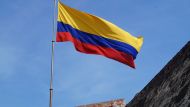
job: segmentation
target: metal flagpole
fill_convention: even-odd
[[[54,50],[55,36],[55,24],[56,10],[56,0],[53,0],[53,27],[52,42],[52,46],[51,61],[51,67],[50,82],[50,90],[49,88],[50,94],[49,107],[52,107],[52,103],[53,93],[53,80],[54,66]]]
[[[53,68],[54,64],[54,42],[52,39],[52,51],[51,64],[51,72],[50,76],[51,74],[50,79],[50,90],[49,88],[50,92],[50,98],[49,107],[52,107],[52,103],[53,91],[53,76],[54,66]]]

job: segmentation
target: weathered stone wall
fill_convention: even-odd
[[[143,90],[134,97],[127,105],[127,107],[190,107],[190,42],[188,42],[177,54],[172,60],[170,60],[166,66],[149,82],[147,86],[145,86]]]
[[[114,100],[103,102],[91,104],[78,106],[76,107],[125,107],[125,103],[124,99],[116,99],[118,100]]]

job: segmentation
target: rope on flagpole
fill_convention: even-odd
[[[52,47],[51,60],[51,66],[50,81],[50,90],[49,88],[50,93],[49,106],[50,107],[52,107],[53,103],[52,105],[53,97],[53,81],[54,67],[54,50],[55,36],[55,24],[56,10],[56,0],[53,0],[53,29],[52,40],[52,44],[51,42],[52,46],[51,49]]]

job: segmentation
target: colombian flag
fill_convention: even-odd
[[[57,27],[56,42],[62,42],[69,41],[73,42],[74,45],[77,51],[78,51],[89,54],[96,54],[105,56],[105,57],[113,59],[120,62],[128,65],[133,68],[135,68],[134,60],[136,57],[143,43],[143,38],[141,37],[136,38],[127,32],[118,27],[110,22],[103,19],[99,17],[86,13],[77,10],[69,7],[59,2],[58,3],[58,12]]]

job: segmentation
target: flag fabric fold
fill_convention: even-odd
[[[102,55],[108,58],[110,58],[120,62],[128,65],[133,68],[135,68],[134,60],[139,52],[143,43],[143,38],[141,37],[135,37],[110,22],[107,21],[99,17],[86,13],[77,10],[69,7],[60,2],[58,2],[58,12],[57,27],[56,42],[62,42],[69,41],[73,42],[74,45],[77,51],[78,51],[89,54],[95,54]]]

